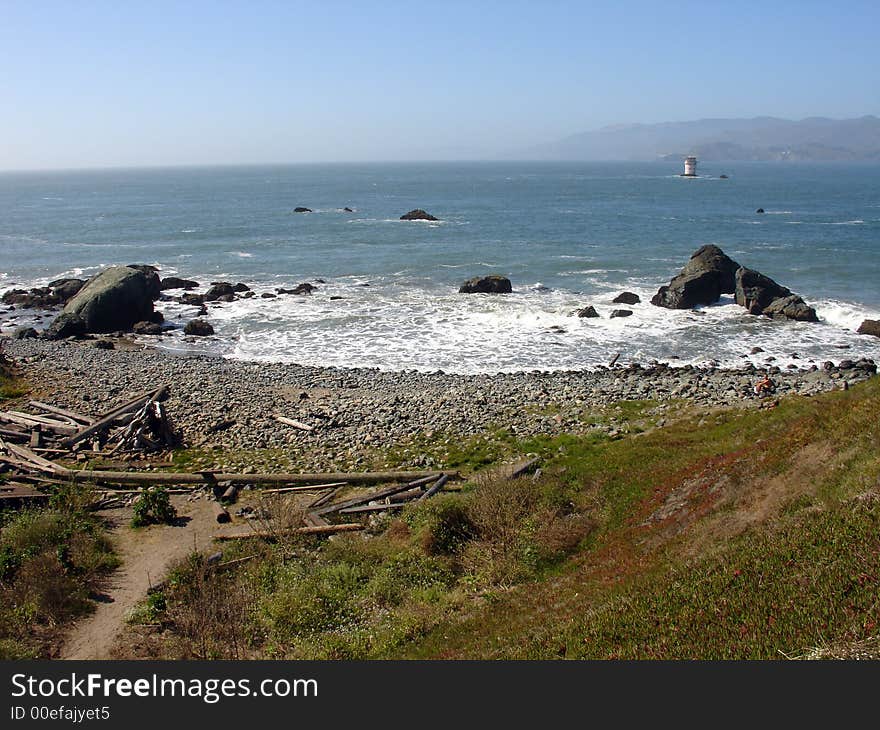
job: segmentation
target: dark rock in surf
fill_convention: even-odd
[[[735,274],[735,299],[737,304],[746,308],[750,314],[791,319],[798,321],[818,322],[815,310],[807,305],[802,298],[768,277],[756,271],[742,267]]]
[[[277,288],[276,292],[280,294],[305,295],[309,295],[318,288],[308,282],[304,282],[291,289]]]
[[[598,318],[600,315],[592,305],[583,308],[576,311],[576,315],[580,318]]]
[[[160,289],[163,291],[173,289],[191,289],[196,288],[200,285],[195,281],[171,276],[173,277],[167,277],[160,280]]]
[[[228,282],[212,282],[212,284],[208,291],[203,296],[203,301],[216,301],[221,300],[222,297],[227,297],[231,296],[234,301],[235,290],[232,284]],[[226,301],[232,301],[227,299]]]
[[[673,309],[689,309],[696,306],[712,304],[718,301],[722,293],[735,293],[735,273],[740,268],[738,264],[727,256],[718,246],[706,245],[697,250],[679,274],[672,279],[669,285],[661,287],[651,301],[653,305]]]
[[[857,330],[857,334],[865,334],[880,337],[880,320],[874,320],[866,319],[861,324]]]
[[[765,212],[763,208],[758,208],[756,211],[757,214],[764,214]]]
[[[438,221],[439,219],[422,209],[414,209],[400,216],[400,220],[405,220],[410,221],[415,220]]]
[[[239,282],[232,287],[234,293],[239,293],[246,292],[250,291],[250,287],[249,287],[243,283]]]
[[[302,206],[299,206],[294,209],[295,214],[296,213],[309,213],[313,212],[310,208]]]
[[[612,311],[609,318],[629,317],[634,313],[630,310],[618,309]]]
[[[206,321],[199,319],[194,319],[187,323],[184,329],[184,335],[201,336],[199,337],[214,335],[214,328]]]
[[[459,289],[459,293],[494,293],[499,294],[512,293],[512,284],[508,278],[498,275],[491,275],[483,277],[474,277],[464,282]]]
[[[611,301],[614,303],[619,303],[631,305],[637,304],[641,301],[639,296],[637,294],[630,292],[623,292],[616,297]]]

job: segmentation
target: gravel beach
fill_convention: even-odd
[[[133,394],[169,384],[168,413],[183,433],[186,446],[221,450],[211,468],[239,466],[234,450],[273,449],[297,455],[290,463],[307,470],[359,467],[370,450],[405,445],[419,439],[444,438],[466,439],[504,428],[516,437],[617,429],[613,417],[592,421],[588,414],[622,400],[657,400],[653,414],[661,418],[668,402],[683,399],[706,409],[718,406],[758,407],[762,402],[751,390],[763,372],[750,365],[739,370],[669,366],[664,364],[618,366],[594,371],[537,372],[472,375],[327,368],[235,361],[214,357],[173,355],[140,345],[112,350],[97,349],[92,341],[4,340],[4,352],[16,360],[41,399],[96,415]],[[803,369],[773,372],[777,397],[791,394],[814,395],[867,379],[875,370],[871,360],[839,363],[806,363]],[[308,424],[313,430],[308,432],[277,422],[274,413]],[[416,453],[401,466],[427,466]]]

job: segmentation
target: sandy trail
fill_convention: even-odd
[[[200,499],[191,502],[185,497],[173,497],[172,501],[185,524],[177,526],[157,526],[136,530],[129,527],[130,510],[108,511],[102,515],[111,522],[114,546],[121,561],[121,567],[110,577],[110,581],[93,614],[82,619],[74,625],[60,653],[60,658],[83,660],[108,659],[115,644],[124,627],[127,613],[145,597],[150,586],[160,582],[174,563],[194,550],[206,553],[212,552],[211,542],[218,527],[208,500]]]

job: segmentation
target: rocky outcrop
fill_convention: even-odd
[[[184,329],[184,335],[201,336],[209,336],[214,334],[214,330],[210,323],[200,319],[194,319],[187,323]]]
[[[819,322],[815,309],[807,305],[800,296],[793,294],[786,297],[776,299],[761,312],[766,316],[777,318],[782,318],[805,322]]]
[[[306,283],[301,283],[292,289],[288,289],[280,288],[276,289],[277,293],[282,294],[305,295],[309,295],[318,288],[309,283],[305,282]]]
[[[149,321],[142,321],[134,324],[132,330],[135,334],[144,335],[160,335],[163,331],[161,324]]]
[[[13,339],[21,340],[24,339],[36,339],[38,335],[37,331],[32,327],[22,326],[15,329],[13,333]]]
[[[235,297],[235,290],[233,285],[228,282],[213,282],[208,291],[203,296],[203,301],[232,301]]]
[[[26,308],[51,308],[65,304],[69,299],[76,295],[85,283],[82,279],[66,278],[52,281],[48,285],[41,287],[34,287],[29,290],[21,289],[15,289],[5,292],[0,299],[4,304]]]
[[[167,277],[160,280],[160,289],[163,291],[173,289],[193,289],[199,286],[198,282],[177,277]]]
[[[464,282],[459,289],[459,293],[492,293],[503,294],[512,292],[512,285],[508,278],[498,275],[491,275],[483,277],[474,277]]]
[[[76,313],[62,312],[50,325],[42,334],[45,339],[55,340],[62,339],[69,337],[80,337],[86,334],[87,329],[85,320]]]
[[[742,267],[735,274],[735,299],[738,304],[746,308],[750,314],[791,319],[798,321],[814,322],[818,321],[815,310],[807,305],[800,296],[794,294],[787,288],[780,285],[772,279],[756,271]]]
[[[586,307],[576,311],[576,315],[580,318],[598,318],[600,315],[592,305]]]
[[[867,319],[862,322],[857,331],[858,334],[872,335],[880,338],[880,320],[873,320]]]
[[[400,216],[400,220],[405,220],[410,221],[415,220],[438,221],[439,219],[422,209],[414,209]]]
[[[154,316],[153,301],[159,297],[158,276],[153,272],[146,272],[139,268],[117,266],[109,268],[89,280],[67,304],[56,322],[66,315],[75,315],[84,322],[85,331],[96,333],[129,330],[134,323],[141,321],[152,321]]]
[[[639,296],[637,294],[630,292],[623,292],[612,300],[613,303],[619,303],[631,305],[637,304],[641,301]]]
[[[706,245],[697,250],[679,274],[671,280],[669,285],[661,287],[651,301],[654,305],[672,309],[686,309],[717,302],[723,293],[733,293],[735,289],[735,273],[740,266],[728,257],[718,246]]]

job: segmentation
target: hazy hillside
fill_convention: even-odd
[[[713,160],[880,160],[880,119],[872,115],[855,119],[839,120],[815,117],[796,121],[767,117],[748,119],[712,119],[654,124],[617,125],[579,134],[530,149],[525,156],[534,159],[645,160],[694,154],[702,159]]]

